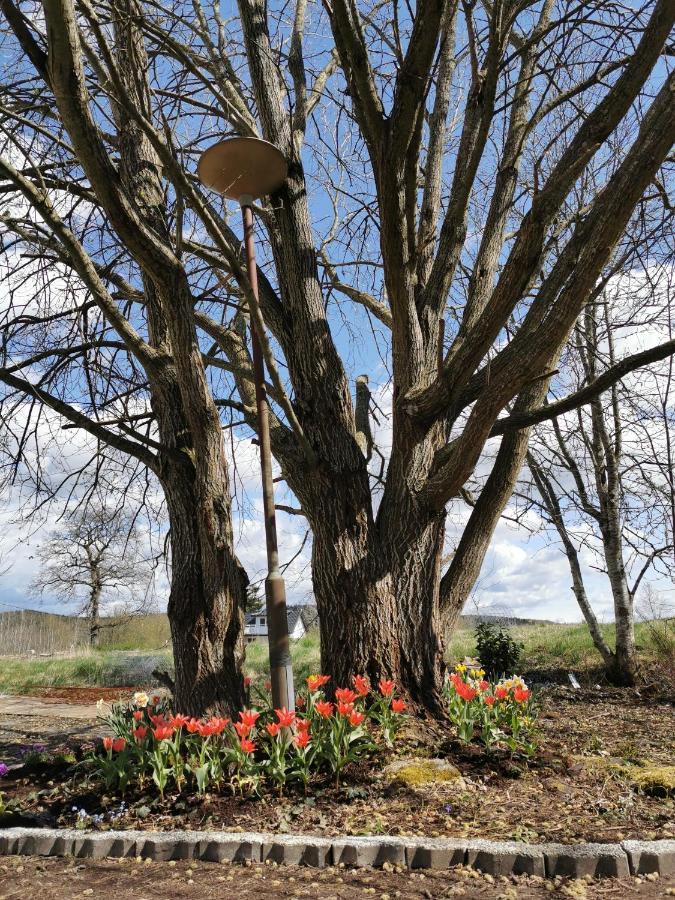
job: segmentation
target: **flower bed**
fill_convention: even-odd
[[[446,692],[450,718],[456,728],[459,739],[464,743],[470,743],[476,736],[488,751],[502,746],[513,752],[520,752],[531,758],[536,751],[535,729],[537,713],[531,694],[523,679],[518,676],[503,678],[496,682],[486,681],[484,669],[459,664],[446,680]]]
[[[281,798],[274,782],[263,776],[257,794],[246,791],[243,797],[225,781],[220,791],[212,785],[199,795],[194,778],[186,779],[179,793],[171,780],[162,799],[150,775],[140,789],[136,780],[128,783],[124,792],[106,787],[94,766],[94,754],[101,756],[102,731],[95,744],[81,745],[87,738],[80,729],[71,740],[72,722],[0,717],[0,759],[10,763],[10,770],[0,781],[0,817],[5,799],[7,818],[4,826],[38,824],[73,827],[293,832],[324,836],[376,834],[414,835],[571,842],[578,841],[675,838],[675,795],[638,777],[672,765],[672,741],[675,713],[670,697],[658,702],[627,690],[552,688],[538,691],[533,705],[539,712],[536,735],[538,748],[533,757],[510,750],[504,739],[486,750],[476,724],[471,742],[460,741],[455,726],[399,715],[400,729],[390,750],[376,721],[365,720],[376,748],[342,769],[339,788],[327,766],[313,770],[306,796],[299,781],[286,783]],[[401,763],[444,761],[450,772],[414,783],[399,776]],[[252,685],[249,706],[269,708]],[[2,752],[18,741],[30,746],[23,755]],[[261,743],[262,718],[253,730],[256,744]],[[63,730],[60,742],[51,730],[58,723]]]
[[[405,702],[394,696],[394,682],[382,679],[374,692],[366,678],[355,675],[352,688],[337,688],[334,703],[325,698],[323,689],[329,679],[321,674],[308,677],[306,689],[296,699],[302,714],[282,709],[273,710],[267,695],[261,695],[260,709],[242,709],[236,721],[216,716],[201,720],[172,712],[168,700],[138,692],[130,703],[115,703],[106,721],[112,734],[103,739],[103,752],[94,756],[94,769],[101,775],[107,788],[124,790],[131,782],[141,790],[153,783],[162,798],[169,787],[179,792],[188,787],[200,793],[227,788],[241,795],[258,794],[267,786],[282,794],[287,784],[299,785],[305,794],[313,777],[328,772],[338,787],[343,769],[377,748],[379,742],[391,748],[405,711]]]

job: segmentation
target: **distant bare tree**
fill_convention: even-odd
[[[152,601],[153,570],[147,559],[147,548],[143,543],[134,522],[121,514],[113,514],[103,506],[96,508],[89,506],[57,527],[39,549],[41,568],[31,585],[31,590],[44,598],[59,600],[69,605],[70,609],[88,620],[90,646],[96,647],[99,641],[104,611],[115,614],[115,619],[147,611]]]
[[[614,383],[605,395],[598,395],[587,407],[554,419],[548,426],[538,426],[526,458],[538,499],[537,506],[559,539],[570,566],[573,591],[610,678],[618,684],[634,684],[638,667],[634,629],[636,596],[649,572],[672,579],[675,574],[674,553],[675,501],[673,444],[675,407],[672,360],[668,359],[663,365],[637,377]],[[577,325],[565,358],[562,377],[575,391],[597,381],[600,371],[616,366],[616,345],[625,338],[640,341],[640,333],[647,329],[672,337],[671,317],[672,271],[669,263],[657,272],[635,271],[621,278],[586,308]],[[595,567],[607,574],[616,627],[615,648],[608,645],[587,593],[581,556],[582,549],[591,552]]]

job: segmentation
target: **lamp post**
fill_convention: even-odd
[[[285,585],[279,566],[267,394],[265,384],[265,372],[261,341],[251,308],[251,338],[259,439],[268,572],[265,583],[270,669],[273,707],[293,710],[295,699],[289,641]],[[287,162],[279,149],[264,140],[248,137],[233,137],[213,145],[202,154],[197,167],[198,178],[206,186],[239,203],[242,211],[245,253],[248,277],[255,300],[259,300],[255,251],[252,204],[255,199],[277,190],[287,178]]]

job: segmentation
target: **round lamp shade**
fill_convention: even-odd
[[[206,186],[230,199],[238,201],[245,195],[254,199],[272,193],[280,187],[286,179],[288,170],[286,159],[280,150],[272,144],[259,138],[249,137],[232,137],[213,145],[203,153],[198,163],[197,172],[200,181]]]

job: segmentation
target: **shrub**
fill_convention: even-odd
[[[515,676],[495,682],[485,681],[483,669],[469,668],[460,663],[446,680],[446,693],[450,718],[456,728],[459,739],[464,743],[469,743],[477,737],[489,751],[503,746],[512,752],[521,752],[530,757],[537,750],[534,736],[536,713],[530,692],[522,678]]]
[[[260,708],[240,711],[237,721],[216,717],[200,720],[172,713],[166,700],[140,692],[135,694],[131,702],[114,704],[111,711],[104,719],[113,734],[103,739],[102,750],[94,756],[94,768],[109,789],[118,788],[123,791],[133,781],[141,788],[153,783],[162,798],[170,786],[179,791],[187,786],[201,793],[227,785],[241,795],[258,793],[265,784],[275,787],[280,795],[287,784],[297,784],[306,792],[312,778],[323,773],[332,775],[338,786],[343,769],[377,747],[378,736],[390,747],[401,724],[405,703],[394,697],[394,683],[382,680],[377,691],[373,691],[365,678],[355,675],[353,688],[340,688],[335,691],[336,702],[326,701],[322,688],[329,679],[325,676],[309,676],[306,690],[300,693],[297,704],[303,714],[272,708],[268,695],[261,694]]]
[[[492,678],[503,676],[517,669],[523,648],[523,644],[516,641],[505,627],[493,623],[479,622],[475,628],[476,652],[482,666]]]

